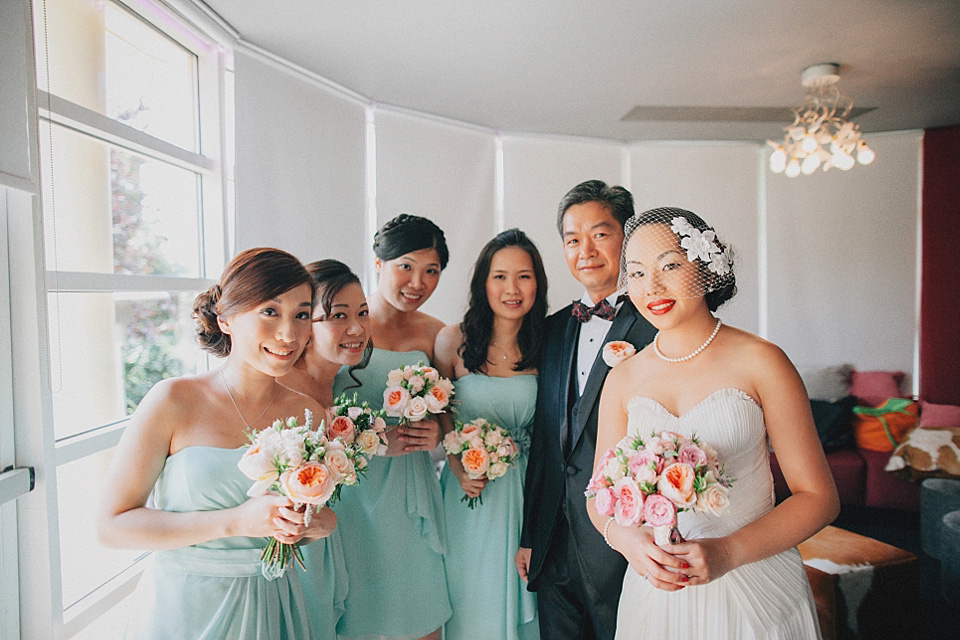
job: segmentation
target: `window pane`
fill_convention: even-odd
[[[197,151],[198,127],[197,83],[197,61],[195,55],[126,10],[107,0],[47,0],[35,3],[38,87],[94,111],[191,151]],[[44,5],[46,6],[47,30],[43,30]]]
[[[112,448],[60,466],[57,471],[63,603],[66,608],[131,565],[144,552],[137,550],[120,550],[104,548],[96,538],[94,516],[97,512],[107,470],[114,453]]]
[[[129,415],[152,385],[164,378],[197,373],[206,369],[206,357],[194,341],[194,321],[190,318],[194,293],[154,293],[49,293],[48,297],[52,363],[52,380],[55,438],[60,439],[120,420]]]
[[[43,167],[48,167],[52,141],[54,169],[44,183],[44,217],[47,270],[201,277],[201,242],[198,174],[112,145],[60,126],[42,122],[40,128]]]

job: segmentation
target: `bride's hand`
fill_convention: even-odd
[[[642,576],[653,586],[662,590],[673,591],[681,589],[690,584],[685,573],[690,567],[687,561],[669,553],[655,544],[652,528],[648,526],[638,527],[622,527],[613,522],[608,530],[608,539],[615,549],[621,553],[628,561],[632,570],[636,571],[638,575]],[[681,545],[670,545],[675,548]]]
[[[734,568],[730,553],[724,538],[704,538],[672,545],[670,550],[675,556],[688,564],[689,568],[683,569],[683,573],[689,576],[689,581],[685,584],[694,585],[703,585],[717,579]]]

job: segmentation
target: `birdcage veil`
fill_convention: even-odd
[[[629,283],[654,288],[669,288],[665,292],[672,298],[706,296],[712,311],[736,292],[733,249],[719,239],[714,229],[710,227],[695,213],[678,208],[662,207],[635,214],[625,224],[618,285],[621,292],[627,292]],[[646,255],[646,264],[635,255],[636,247],[631,254],[630,240],[639,229],[643,229],[643,238],[660,248],[654,253],[656,260]]]

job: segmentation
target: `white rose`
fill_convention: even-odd
[[[624,470],[619,460],[615,456],[607,461],[604,473],[605,476],[615,483],[624,477]]]
[[[423,377],[419,375],[415,375],[410,377],[408,381],[409,388],[411,391],[411,393],[418,393],[423,389],[425,385],[425,381]]]
[[[500,477],[504,475],[508,469],[508,465],[502,461],[498,461],[492,464],[491,464],[487,471],[487,475],[488,479],[495,479]]]
[[[498,429],[494,429],[487,433],[484,439],[485,444],[492,447],[496,447],[502,442],[503,438],[502,432]]]
[[[404,379],[403,371],[399,370],[392,370],[388,373],[387,384],[388,387],[395,387],[399,386]]]
[[[403,415],[411,422],[415,422],[423,419],[428,414],[428,408],[425,399],[421,397],[412,397],[409,402]]]
[[[357,437],[356,441],[361,451],[365,455],[376,455],[378,449],[381,443],[379,435],[374,430],[365,430]]]
[[[347,408],[347,415],[351,420],[355,422],[363,413],[362,407],[352,406]]]

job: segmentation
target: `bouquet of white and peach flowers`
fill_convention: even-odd
[[[385,413],[384,409],[372,410],[367,402],[358,403],[356,392],[351,397],[343,393],[333,401],[332,417],[325,430],[328,439],[338,438],[345,444],[360,474],[365,470],[370,457],[385,454],[387,450]]]
[[[729,489],[734,480],[724,475],[717,453],[710,445],[703,443],[695,436],[689,437],[665,431],[651,434],[649,438],[627,436],[606,452],[599,461],[585,492],[586,497],[594,497],[596,510],[601,515],[613,517],[618,524],[626,526],[652,525],[654,529],[655,542],[659,545],[682,540],[676,528],[678,512],[691,511],[719,515],[729,506]]]
[[[389,371],[383,405],[387,416],[399,418],[400,424],[422,421],[429,414],[438,414],[443,412],[450,403],[454,393],[453,384],[449,379],[441,377],[435,368],[423,365],[422,361],[415,366],[407,366]]]
[[[468,477],[474,479],[486,478],[491,481],[503,476],[513,463],[518,454],[517,446],[505,429],[482,418],[478,418],[469,423],[455,422],[455,429],[446,434],[442,444],[447,455],[458,455]],[[475,508],[476,504],[482,502],[482,494],[477,497],[462,496],[461,502],[466,501],[469,508]]]
[[[357,468],[366,466],[366,459],[339,436],[330,437],[322,422],[319,429],[313,430],[313,413],[305,409],[305,425],[299,425],[296,417],[275,421],[271,426],[247,435],[251,442],[238,463],[240,471],[255,482],[246,493],[250,497],[258,497],[272,491],[289,498],[297,510],[304,508],[304,523],[309,525],[313,515],[327,502],[338,498],[340,487],[357,483]],[[298,543],[286,544],[271,536],[261,555],[263,576],[269,579],[277,578],[295,561],[304,569],[303,559]]]

